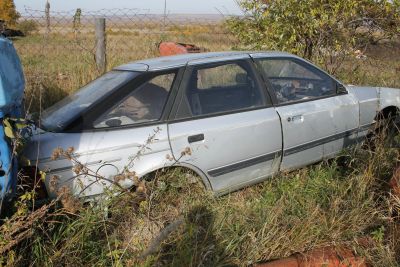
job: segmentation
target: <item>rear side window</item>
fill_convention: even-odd
[[[272,85],[276,97],[280,103],[284,103],[298,101],[303,101],[326,96],[331,96],[336,94],[336,84],[333,79],[321,71],[309,64],[292,59],[279,59],[271,58],[269,59],[264,59],[258,60],[266,76]]]
[[[80,116],[84,116],[88,110],[114,93],[141,74],[137,72],[121,71],[111,71],[88,84],[72,95],[68,96],[45,111],[42,116],[41,126],[46,130],[49,131],[59,132],[63,130]]]
[[[259,107],[265,104],[263,93],[257,79],[249,62],[244,60],[224,64],[204,66],[198,66],[194,67],[191,73],[190,78],[185,91],[186,100],[191,114],[185,114],[185,116],[198,116],[229,112]]]
[[[145,82],[136,88],[132,88],[131,92],[121,100],[116,103],[102,114],[94,121],[93,126],[95,128],[102,128],[123,126],[146,122],[155,121],[160,119],[170,91],[175,77],[174,73],[169,74],[164,74],[156,76]]]
[[[248,72],[242,67],[237,64],[229,64],[225,65],[213,67],[203,69],[198,69],[197,82],[197,88],[200,90],[208,89],[212,89],[218,87],[231,87],[240,86],[241,81],[240,80],[241,76],[243,78],[247,76]]]

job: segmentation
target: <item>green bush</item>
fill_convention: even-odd
[[[270,1],[256,0],[239,0],[238,2],[245,13],[245,17],[234,17],[227,20],[227,25],[238,38],[245,49],[281,50],[293,53],[323,65],[329,72],[333,73],[341,63],[345,57],[355,50],[365,46],[379,32],[379,39],[386,39],[398,34],[398,27],[400,20],[400,5],[399,1],[384,0],[380,1],[368,0],[309,0],[305,1],[291,0],[274,0]]]

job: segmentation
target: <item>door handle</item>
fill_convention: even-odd
[[[193,135],[188,137],[188,142],[190,143],[202,141],[204,140],[204,134],[196,134],[198,135]]]
[[[287,120],[289,122],[302,122],[304,119],[303,115],[294,115],[296,116],[288,117]]]

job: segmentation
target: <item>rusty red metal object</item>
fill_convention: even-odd
[[[339,248],[327,247],[313,250],[303,254],[296,254],[284,259],[277,260],[256,265],[256,267],[318,267],[322,266],[327,267],[368,267],[364,259],[356,256],[355,255],[352,250],[345,248]]]
[[[193,53],[197,53],[201,52],[201,48],[196,46],[197,45],[181,43],[169,42],[161,42],[159,45],[159,51],[161,56],[167,56],[180,54]]]
[[[299,263],[297,257],[295,256],[290,256],[290,257],[278,260],[276,260],[269,262],[258,264],[254,266],[256,267],[284,267],[282,266],[289,267],[299,267]]]

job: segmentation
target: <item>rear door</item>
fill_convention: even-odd
[[[115,181],[116,175],[121,174],[126,170],[134,171],[139,177],[161,167],[163,163],[167,161],[166,157],[171,154],[168,133],[167,124],[164,119],[172,93],[176,91],[175,85],[181,73],[175,70],[161,72],[147,73],[133,78],[124,75],[128,80],[106,98],[82,114],[76,121],[70,124],[77,128],[67,133],[49,133],[38,135],[30,142],[28,158],[36,159],[36,152],[40,145],[40,169],[47,170],[48,177],[57,176],[59,186],[68,186],[76,196],[90,196],[102,193],[105,186],[109,186],[111,181]],[[72,101],[58,109],[65,112],[57,113],[62,115],[77,106],[94,100],[89,97],[82,97],[82,95],[90,95],[91,88],[114,90],[110,83],[99,83],[95,81],[71,97]],[[56,160],[51,160],[50,154],[58,147],[66,148],[71,147],[78,162],[62,157]],[[89,171],[76,174],[72,166],[78,166],[82,163]],[[121,179],[118,183],[127,188],[133,185],[133,179]],[[110,73],[103,78],[115,83],[120,74]],[[56,112],[47,120],[55,122],[61,121]],[[51,179],[46,179],[47,187],[51,193],[55,193],[51,188]],[[80,94],[80,99],[75,95]],[[98,178],[99,175],[105,179]]]
[[[262,83],[254,69],[254,65],[248,56],[245,58],[241,58],[229,61],[217,62],[198,61],[189,63],[179,90],[176,108],[172,115],[173,120],[168,126],[171,145],[174,157],[177,161],[197,167],[207,175],[213,190],[219,192],[236,189],[245,185],[256,182],[277,171],[279,167],[282,142],[280,123],[279,117],[263,90]]]
[[[281,170],[297,168],[335,155],[347,145],[356,140],[359,121],[359,110],[357,101],[354,96],[345,92],[337,93],[338,82],[325,73],[305,61],[296,58],[289,57],[285,58],[260,58],[256,59],[263,72],[276,104],[276,109],[282,119],[283,139],[283,156]]]

